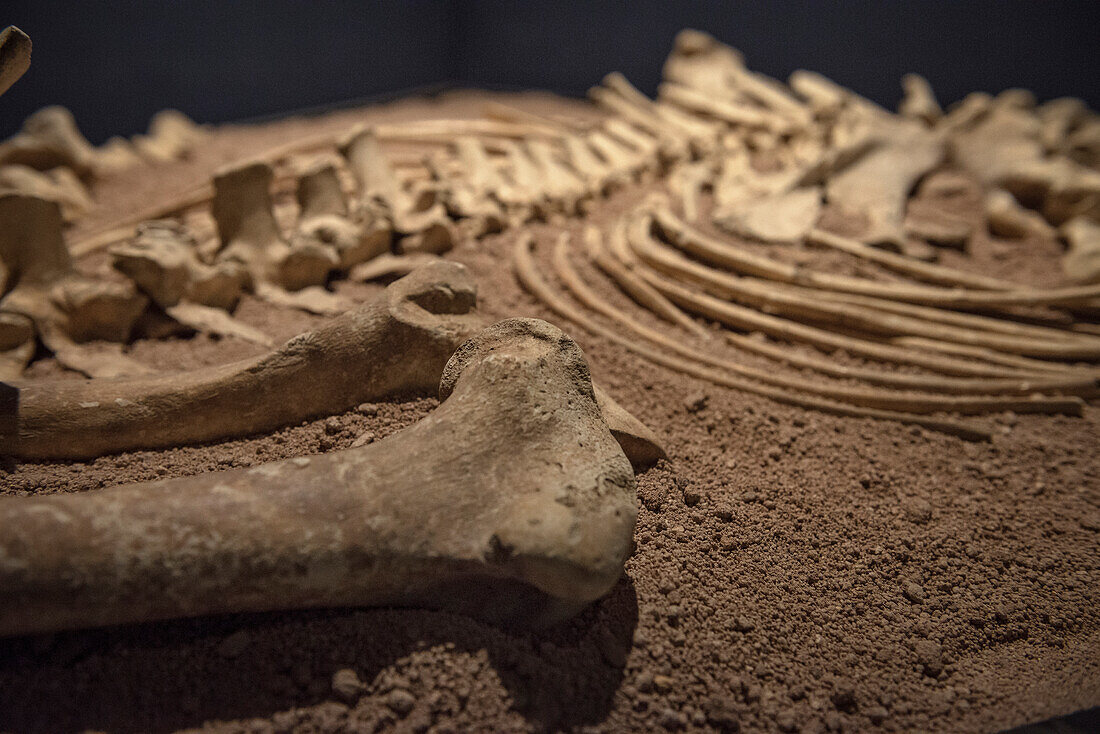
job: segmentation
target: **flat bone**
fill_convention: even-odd
[[[18,456],[30,459],[87,458],[134,449],[153,449],[247,435],[338,412],[397,392],[433,389],[452,350],[481,325],[473,311],[477,289],[463,267],[452,263],[432,264],[391,285],[379,299],[339,317],[315,331],[295,337],[279,349],[261,357],[184,373],[114,381],[98,380],[23,386],[21,393]]]
[[[789,243],[800,241],[810,232],[816,223],[821,210],[821,192],[818,187],[797,189],[747,201],[716,213],[715,223],[723,229],[739,235],[764,242]]]
[[[0,95],[7,91],[30,67],[32,46],[30,38],[16,26],[9,26],[0,31]]]
[[[465,343],[448,362],[438,389],[443,404],[423,421],[384,440],[363,447],[241,469],[75,494],[0,499],[0,635],[16,635],[207,614],[335,606],[423,606],[470,614],[490,621],[539,625],[566,618],[609,591],[618,580],[631,547],[636,510],[632,469],[600,416],[582,350],[556,328],[534,319],[513,319],[493,325]]]

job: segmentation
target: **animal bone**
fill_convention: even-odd
[[[739,205],[734,205],[715,214],[715,223],[730,232],[765,242],[800,242],[817,222],[821,209],[821,190],[815,187],[798,189],[744,202]]]
[[[993,189],[986,194],[983,202],[989,231],[1000,237],[1019,238],[1034,236],[1049,238],[1054,236],[1055,230],[1041,215],[1020,205],[1012,194],[1002,189]]]
[[[16,26],[9,26],[0,31],[0,95],[7,91],[30,67],[32,46],[30,38]]]
[[[432,389],[453,350],[481,325],[475,314],[476,287],[462,266],[451,263],[431,264],[392,285],[376,301],[344,314],[317,330],[294,338],[273,353],[239,362],[182,373],[130,380],[74,382],[22,388],[18,455],[27,458],[84,458],[134,449],[197,443],[269,430],[317,416],[340,412],[396,392]]]
[[[330,247],[337,253],[339,270],[345,270],[389,251],[392,243],[392,230],[387,226],[366,227],[363,222],[354,222],[350,218],[336,169],[331,163],[325,162],[307,171],[299,178],[297,196],[300,211],[297,229],[294,239],[294,247],[300,248],[312,245],[319,248]]]
[[[335,297],[320,287],[340,261],[332,248],[314,243],[297,243],[294,248],[284,240],[274,216],[270,190],[272,170],[266,163],[254,162],[224,168],[215,175],[212,213],[216,222],[221,245],[217,255],[217,262],[240,263],[251,276],[253,289],[257,296],[273,302],[319,313],[334,313],[340,309]]]
[[[934,125],[943,115],[943,111],[936,99],[930,84],[925,78],[917,74],[907,74],[901,78],[904,92],[904,97],[899,106],[898,112],[901,116],[921,121],[929,125]]]
[[[1069,246],[1062,261],[1064,271],[1069,280],[1076,283],[1100,283],[1100,224],[1084,217],[1077,217],[1063,224],[1059,230]]]
[[[7,291],[0,300],[0,312],[18,314],[30,320],[39,339],[63,365],[90,375],[111,375],[146,372],[146,368],[118,354],[112,359],[96,359],[92,352],[77,343],[95,340],[122,342],[128,339],[134,324],[148,302],[129,284],[89,278],[76,272],[63,240],[61,210],[56,202],[27,195],[10,193],[0,195],[0,261],[12,281],[6,284]]]
[[[87,189],[70,169],[63,167],[58,167],[42,172],[27,166],[16,164],[0,166],[0,191],[9,190],[58,202],[62,209],[63,218],[67,221],[72,221],[93,208],[94,204]]]
[[[942,161],[945,150],[941,137],[935,133],[918,128],[898,125],[883,143],[865,154],[845,169],[831,176],[826,184],[825,193],[829,203],[850,214],[863,217],[868,225],[860,239],[873,244],[884,243],[902,247],[905,241],[903,225],[907,200],[918,180]]]
[[[632,469],[599,413],[583,355],[575,343],[551,325],[532,319],[511,319],[476,334],[449,359],[438,387],[442,405],[419,423],[384,440],[359,448],[228,471],[76,494],[0,499],[0,634],[13,635],[205,614],[330,606],[409,605],[447,609],[498,622],[544,624],[571,616],[616,584],[630,550],[636,511]]]
[[[80,177],[86,177],[94,172],[97,155],[95,149],[80,132],[70,111],[61,106],[51,106],[39,110],[27,117],[20,132],[0,144],[0,164],[15,163],[26,165],[39,170],[44,170],[58,166],[65,166],[71,169]]]
[[[359,126],[340,145],[340,152],[347,159],[348,165],[359,186],[361,216],[372,218],[380,211],[391,221],[394,231],[403,238],[398,245],[400,252],[432,252],[438,254],[449,250],[454,244],[449,220],[441,203],[423,199],[419,200],[403,189],[381,149],[374,128]]]
[[[506,223],[506,216],[500,203],[492,197],[485,183],[487,172],[477,171],[471,175],[465,175],[465,169],[456,176],[450,172],[443,157],[437,154],[427,157],[426,163],[434,178],[441,188],[444,205],[451,216],[461,220],[460,225],[473,237],[478,238],[488,234],[501,231]],[[463,161],[469,159],[474,167],[484,166],[492,169],[484,150],[475,138],[464,138],[461,142]],[[456,148],[461,146],[456,140]]]
[[[193,149],[207,137],[207,132],[185,115],[177,110],[167,109],[156,113],[151,120],[148,135],[134,137],[133,146],[139,154],[154,162],[168,162],[186,157]]]

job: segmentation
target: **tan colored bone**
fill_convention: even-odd
[[[27,166],[16,164],[0,166],[0,191],[13,191],[41,198],[57,201],[61,207],[63,216],[66,221],[72,221],[91,210],[95,206],[85,186],[69,168],[59,167],[42,172]]]
[[[337,253],[339,270],[345,270],[391,250],[392,232],[388,226],[368,226],[374,222],[354,221],[350,218],[336,168],[331,163],[325,162],[307,171],[299,178],[297,196],[300,213],[293,246],[300,248],[310,246],[321,248],[330,247]]]
[[[513,318],[476,334],[449,360],[438,388],[443,404],[421,422],[380,442],[323,456],[301,457],[256,467],[77,494],[2,499],[0,543],[0,634],[10,635],[216,613],[330,606],[404,605],[443,608],[498,622],[545,624],[572,615],[617,583],[630,550],[636,512],[632,468],[601,417],[581,349],[557,329],[539,320]]]
[[[1041,215],[1034,211],[1021,206],[1012,194],[1002,189],[993,189],[986,194],[983,204],[989,230],[997,236],[1011,238],[1022,238],[1030,236],[1049,238],[1054,236],[1055,230]]]
[[[118,353],[113,361],[96,359],[78,343],[94,340],[125,342],[147,302],[130,283],[88,278],[75,270],[63,240],[61,210],[56,202],[22,194],[0,194],[0,260],[8,274],[7,291],[0,300],[0,312],[19,314],[33,322],[37,336],[62,364],[87,374],[142,373],[146,369]]]
[[[195,147],[208,137],[208,132],[178,110],[166,109],[155,114],[151,120],[148,135],[134,137],[133,146],[139,154],[154,162],[169,162],[187,157]]]
[[[752,200],[728,208],[716,214],[715,223],[730,232],[765,242],[789,243],[801,241],[815,225],[821,210],[821,192],[818,187],[797,189]]]
[[[920,75],[911,73],[902,77],[902,85],[904,92],[904,96],[899,106],[898,112],[901,116],[921,121],[929,125],[933,125],[943,116],[943,112],[928,81]]]
[[[17,163],[41,170],[62,166],[70,168],[79,176],[84,177],[93,173],[96,163],[96,151],[79,130],[72,114],[68,109],[57,105],[41,109],[27,117],[20,132],[0,145],[0,164]]]
[[[30,39],[25,33],[15,26],[9,26],[0,31],[0,95],[7,91],[29,68],[31,61],[32,44]]]
[[[294,248],[286,242],[275,219],[270,189],[273,174],[270,166],[259,161],[224,168],[215,175],[212,213],[216,222],[221,245],[216,261],[241,264],[251,275],[253,291],[260,297],[273,302],[320,313],[333,313],[340,310],[337,298],[320,287],[340,261],[333,249],[316,243],[298,243]]]
[[[1068,244],[1068,249],[1063,258],[1063,270],[1070,281],[1077,283],[1100,283],[1100,224],[1085,217],[1077,217],[1065,223],[1059,228],[1059,232]]]

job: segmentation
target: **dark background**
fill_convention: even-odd
[[[35,44],[31,70],[0,101],[0,139],[15,132],[27,114],[50,103],[68,106],[91,141],[143,131],[152,113],[166,107],[177,107],[201,123],[241,120],[441,85],[505,89],[542,88],[578,96],[610,70],[621,70],[644,91],[652,95],[675,32],[686,25],[704,30],[744,51],[749,67],[783,79],[797,67],[818,71],[891,108],[900,97],[899,76],[910,70],[926,75],[944,104],[975,90],[995,92],[1015,85],[1031,89],[1042,99],[1068,95],[1084,97],[1094,109],[1100,107],[1097,83],[1100,0],[920,0],[743,0],[724,2],[687,1],[414,0],[384,2],[255,0],[0,0],[0,25],[18,24]]]

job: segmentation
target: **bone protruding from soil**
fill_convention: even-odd
[[[363,447],[242,469],[69,495],[2,499],[0,543],[0,634],[12,635],[218,613],[330,606],[424,606],[470,614],[492,621],[539,625],[563,619],[609,591],[619,578],[631,549],[636,511],[632,468],[601,417],[582,351],[554,326],[532,319],[511,319],[475,334],[447,362],[439,387],[441,406],[419,423],[384,440]]]

